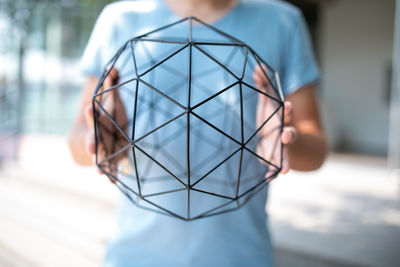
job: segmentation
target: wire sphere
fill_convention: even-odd
[[[282,163],[282,144],[280,138],[283,127],[283,98],[278,74],[245,43],[193,17],[189,17],[127,41],[110,61],[97,86],[92,99],[93,106],[96,149],[96,164],[132,202],[140,207],[185,220],[192,220],[232,211],[242,206],[280,172]],[[254,83],[253,76],[256,65],[261,68],[264,84],[257,87]],[[109,85],[105,82],[112,69],[118,69],[119,77],[115,84]]]

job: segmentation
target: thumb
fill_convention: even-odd
[[[288,173],[290,169],[289,162],[289,157],[288,150],[287,146],[284,146],[283,153],[282,167],[281,172],[282,174],[286,174]]]
[[[92,155],[95,154],[95,140],[94,133],[95,132],[91,131],[86,135],[86,141],[85,139],[86,145],[86,149],[88,153]]]
[[[91,154],[94,154],[95,152],[94,133],[94,128],[93,130],[94,125],[93,118],[93,109],[91,105],[88,105],[85,109],[84,113],[86,122],[86,125],[88,129],[85,142],[87,151]]]
[[[107,89],[113,86],[118,84],[119,80],[119,73],[118,71],[114,66],[110,71],[108,75],[105,79],[103,83],[104,87],[104,89]]]

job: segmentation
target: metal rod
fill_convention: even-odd
[[[188,73],[189,71],[188,80],[188,90],[187,107],[188,107],[186,116],[187,120],[187,126],[186,124],[187,129],[186,133],[187,137],[186,141],[187,171],[187,217],[189,220],[190,216],[190,196],[191,180],[190,159],[190,125],[191,103],[191,88],[192,66],[192,20],[189,20],[189,57],[188,61],[189,59]]]
[[[183,50],[187,47],[188,47],[188,44],[185,45],[176,51],[160,61],[160,62],[157,63],[148,69],[144,72],[139,75],[139,77],[142,77],[143,76],[155,68],[163,63],[177,54]]]

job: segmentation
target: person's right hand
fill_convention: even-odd
[[[115,177],[117,170],[117,165],[122,159],[126,157],[126,153],[122,152],[118,153],[122,148],[129,144],[123,135],[116,127],[103,111],[98,106],[93,113],[93,107],[90,103],[85,109],[85,117],[88,130],[86,138],[86,151],[95,158],[96,151],[95,142],[94,123],[93,114],[97,115],[97,133],[98,139],[97,158],[97,162],[100,163],[112,155],[117,152],[118,154],[101,164],[102,169]],[[125,109],[119,94],[119,88],[115,88],[109,92],[102,95],[99,102],[102,106],[118,125],[124,130],[125,130],[128,120]],[[103,91],[119,83],[119,78],[118,71],[113,67],[103,84]],[[110,178],[112,182],[116,182],[114,179]],[[101,170],[97,169],[100,174],[102,174]]]
[[[292,115],[293,111],[291,102],[285,100],[283,109],[284,115],[284,126],[282,132],[280,133],[281,122],[281,118],[278,114],[272,117],[268,122],[268,127],[263,127],[258,133],[260,138],[260,142],[257,147],[257,150],[260,155],[279,166],[281,157],[280,153],[275,152],[280,146],[280,144],[276,142],[276,133],[280,134],[280,139],[284,146],[283,145],[281,168],[281,173],[284,174],[288,173],[290,169],[289,162],[288,146],[296,140],[297,134],[297,129],[292,124]],[[277,107],[271,99],[267,97],[259,97],[258,101],[256,119],[257,128],[261,126],[264,121],[272,114]],[[263,72],[267,72],[267,68],[263,65],[264,71],[262,70],[260,66],[256,66],[254,70],[253,77],[256,87],[267,94],[271,94],[273,88]],[[266,178],[270,177],[273,171],[269,171],[265,174]]]

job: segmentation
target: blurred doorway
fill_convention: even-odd
[[[334,0],[330,1],[314,0],[287,0],[301,9],[307,21],[313,41],[318,61],[322,71],[322,79],[319,90],[319,94],[325,125],[333,151],[368,154],[386,156],[388,151],[389,121],[389,113],[391,98],[391,84],[393,53],[395,5],[395,0],[382,1],[370,0],[361,1],[353,0]]]

